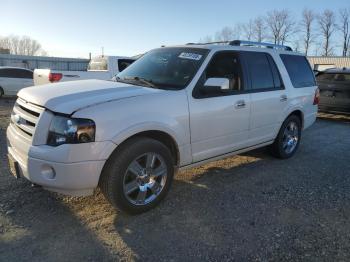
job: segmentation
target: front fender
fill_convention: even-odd
[[[181,141],[179,134],[176,134],[169,124],[167,125],[163,123],[157,122],[142,122],[144,123],[139,123],[132,126],[130,126],[119,132],[114,136],[113,136],[111,140],[118,145],[119,144],[131,137],[139,133],[147,131],[160,131],[166,133],[171,136],[178,146],[181,146],[184,142],[185,141]]]

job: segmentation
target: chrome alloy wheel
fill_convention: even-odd
[[[124,194],[128,201],[135,205],[145,205],[155,200],[162,191],[166,183],[168,172],[167,166],[163,158],[159,155],[155,153],[149,152],[138,157],[132,161],[128,167],[124,176],[124,180],[123,187]]]
[[[282,142],[283,149],[287,155],[293,152],[297,145],[299,140],[299,129],[297,124],[293,121],[289,122],[284,131],[283,136],[283,144]]]

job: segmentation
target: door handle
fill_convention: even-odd
[[[235,107],[236,109],[245,108],[246,104],[244,100],[240,100],[235,103]]]
[[[280,102],[287,101],[288,97],[287,99],[287,95],[283,94],[285,95],[281,95],[280,97],[280,101],[282,101]]]

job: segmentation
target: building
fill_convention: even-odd
[[[308,59],[313,69],[321,71],[330,68],[334,68],[334,67],[338,68],[349,67],[350,69],[350,57],[344,57],[334,56],[330,57],[318,56],[309,56]]]
[[[10,50],[9,49],[1,48],[0,46],[0,54],[10,54]]]
[[[1,54],[0,52],[0,66],[9,66],[22,67],[27,68],[33,70],[38,68],[43,69],[49,68],[50,69],[56,70],[79,71],[86,71],[90,59],[70,58],[49,57],[39,56],[27,56],[23,55]]]

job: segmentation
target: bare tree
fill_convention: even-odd
[[[300,48],[300,41],[299,40],[295,40],[294,42],[293,40],[292,47],[293,45],[293,49],[295,52],[299,52]]]
[[[302,13],[302,17],[301,24],[303,36],[302,40],[303,42],[305,53],[305,55],[308,55],[308,53],[310,46],[313,41],[314,35],[313,37],[312,31],[313,27],[312,26],[314,21],[316,17],[313,11],[308,9],[304,9]]]
[[[253,24],[253,39],[254,39],[259,42],[262,42],[266,36],[266,27],[265,22],[263,17],[258,17],[254,19]]]
[[[342,56],[347,56],[348,50],[349,50],[350,34],[349,30],[350,18],[350,9],[340,9],[339,12],[340,17],[340,21],[339,30],[341,31],[343,40],[343,47]]]
[[[0,47],[2,48],[9,49],[11,54],[22,55],[36,55],[43,51],[39,42],[27,36],[23,36],[21,37],[13,35],[11,35],[6,37],[0,38]]]
[[[234,32],[232,28],[227,26],[223,28],[220,31],[216,32],[215,36],[215,40],[218,41],[228,41],[233,39]]]
[[[206,43],[213,42],[213,40],[212,36],[208,35],[202,38],[200,38],[199,42],[202,43]]]
[[[242,25],[243,35],[243,37],[247,40],[252,40],[254,32],[254,21],[251,19],[250,18],[249,22]]]
[[[289,36],[294,32],[293,28],[295,23],[291,15],[288,11],[284,9],[285,10],[275,10],[268,12],[267,16],[266,21],[267,26],[271,34],[272,40],[273,40],[275,44],[283,44],[287,41],[288,41]]]
[[[227,26],[225,27],[221,30],[215,33],[215,41],[228,41],[240,38],[241,32],[241,26],[240,24],[236,24],[233,28]]]
[[[333,49],[330,44],[331,38],[336,28],[335,15],[333,11],[328,9],[325,9],[323,13],[318,16],[318,21],[323,39],[323,56],[327,56],[332,55],[333,51]]]

